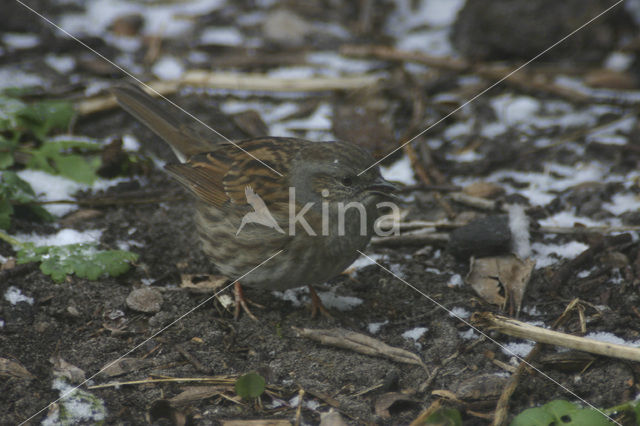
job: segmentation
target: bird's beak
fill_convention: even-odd
[[[396,196],[392,193],[398,189],[398,187],[380,176],[369,185],[365,190],[369,193],[379,195],[385,197],[390,197],[392,198]]]

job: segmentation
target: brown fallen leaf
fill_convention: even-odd
[[[366,335],[343,329],[336,328],[332,329],[310,329],[293,327],[299,336],[308,338],[319,342],[326,345],[334,346],[355,351],[367,355],[387,358],[397,362],[419,365],[426,369],[428,369],[419,356],[406,350],[390,346],[379,340]]]
[[[455,393],[457,398],[464,401],[478,401],[497,400],[508,381],[508,378],[492,374],[481,374],[469,378],[463,381],[458,385]]]
[[[194,402],[204,400],[220,394],[222,392],[233,392],[233,386],[192,386],[184,389],[180,394],[176,395],[168,400],[171,405],[174,406],[188,405]]]
[[[0,358],[0,376],[21,378],[24,379],[35,379],[35,376],[31,374],[28,370],[19,363],[15,361],[8,359],[4,358]]]
[[[108,364],[104,370],[101,370],[101,374],[103,374],[109,377],[114,377],[118,376],[150,366],[152,363],[152,361],[143,359],[133,358],[122,358],[111,364]]]
[[[504,310],[507,300],[519,312],[526,287],[536,262],[529,259],[522,260],[514,255],[478,258],[472,258],[469,272],[465,281],[487,302],[498,305]]]
[[[48,360],[53,364],[54,370],[54,375],[64,377],[68,379],[72,383],[82,383],[85,379],[85,372],[81,369],[72,364],[69,363],[63,359],[58,355],[54,355]]]

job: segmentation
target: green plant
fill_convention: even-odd
[[[577,405],[564,400],[554,400],[540,407],[531,408],[525,410],[512,420],[511,426],[547,426],[552,425],[575,426],[603,426],[613,424],[607,417],[600,412],[592,408],[583,408]]]
[[[38,205],[32,203],[37,201],[37,197],[29,184],[18,177],[16,173],[9,171],[5,171],[0,173],[0,229],[8,229],[11,223],[11,217],[17,210],[21,210],[27,214],[31,214],[37,219],[45,221],[52,221],[53,217],[47,210]]]
[[[259,397],[264,392],[265,388],[265,379],[261,375],[252,372],[241,376],[236,380],[235,387],[236,392],[241,398],[246,399],[254,399]]]

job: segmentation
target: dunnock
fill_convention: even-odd
[[[376,161],[366,150],[347,142],[313,142],[301,139],[282,137],[263,137],[230,142],[215,142],[210,130],[194,121],[185,124],[182,112],[174,111],[135,87],[126,85],[113,88],[113,92],[121,106],[166,141],[182,162],[166,164],[165,169],[195,196],[197,229],[205,252],[223,275],[236,280],[280,250],[279,254],[242,278],[242,285],[278,291],[308,284],[312,298],[312,317],[319,311],[326,312],[312,286],[338,275],[358,257],[358,250],[364,249],[372,236],[374,222],[381,214],[376,205],[393,190],[394,186],[382,178],[378,168],[374,167],[358,175]],[[240,284],[236,283],[236,318],[241,307],[254,319],[246,304]]]

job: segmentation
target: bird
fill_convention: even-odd
[[[250,310],[242,286],[279,291],[308,285],[311,298],[312,318],[319,312],[329,316],[313,287],[342,273],[368,244],[374,232],[374,221],[384,213],[378,204],[393,197],[396,186],[383,178],[373,156],[362,147],[346,141],[311,141],[299,138],[266,136],[233,141],[220,139],[206,126],[173,106],[154,98],[133,84],[121,83],[110,88],[120,106],[169,144],[179,161],[165,164],[164,169],[195,197],[195,223],[203,251],[220,272],[234,282],[235,306],[234,318],[239,318],[241,308],[251,319],[257,319]]]

